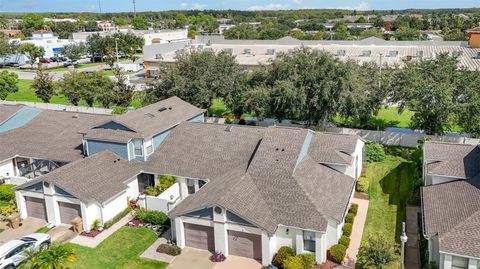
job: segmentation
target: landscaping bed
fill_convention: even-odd
[[[157,211],[148,211],[141,208],[136,208],[134,214],[134,218],[125,225],[126,226],[134,228],[147,228],[155,232],[159,235],[161,234],[170,228],[170,222],[167,215],[165,213]]]

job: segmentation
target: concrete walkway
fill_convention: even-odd
[[[61,224],[53,228],[49,231],[46,233],[51,236],[51,240],[53,243],[57,243],[59,244],[68,242],[74,238],[79,234],[76,233],[72,231],[71,225],[65,225]]]
[[[168,266],[167,269],[193,269],[191,268],[200,269],[213,269],[216,264],[210,261],[209,258],[211,254],[210,252],[203,250],[195,249],[186,247],[182,251],[181,255],[177,256]]]
[[[213,268],[214,269],[258,269],[262,268],[262,264],[257,261],[256,260],[243,257],[229,255],[227,258],[224,262],[216,263]]]
[[[355,264],[357,260],[357,256],[361,243],[364,227],[366,220],[368,209],[369,201],[367,200],[357,198],[353,198],[351,202],[359,205],[356,217],[355,218],[353,226],[352,233],[350,237],[351,241],[349,246],[346,252],[346,256],[343,262],[343,266],[350,268],[355,268]]]
[[[122,227],[132,219],[133,219],[133,216],[129,213],[108,229],[105,230],[93,238],[79,235],[72,239],[71,242],[72,243],[88,247],[94,248],[97,246],[108,237]]]
[[[0,243],[4,243],[11,240],[23,238],[22,237],[29,234],[34,233],[40,228],[44,227],[47,223],[43,220],[34,218],[27,218],[21,222],[22,224],[19,228],[13,229],[8,229],[0,233]]]
[[[420,259],[419,242],[419,238],[418,215],[421,209],[418,207],[407,207],[406,210],[407,219],[406,224],[406,231],[408,239],[406,244],[405,255],[405,268],[412,269],[420,269]]]

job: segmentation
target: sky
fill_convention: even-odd
[[[179,10],[200,9],[225,9],[248,10],[267,10],[321,8],[336,8],[362,10],[383,10],[417,8],[459,8],[480,7],[480,0],[372,0],[136,0],[137,11]],[[133,7],[132,0],[12,0],[0,0],[0,12],[97,12],[101,9],[102,12],[119,12],[132,11]]]

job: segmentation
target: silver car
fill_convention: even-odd
[[[51,241],[50,239],[50,235],[43,233],[33,233],[22,238],[18,240],[12,240],[0,246],[0,269],[11,269],[15,268],[26,259],[26,255],[24,254],[24,250],[31,249],[35,252],[37,252],[48,249]]]

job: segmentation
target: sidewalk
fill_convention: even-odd
[[[353,198],[351,202],[359,205],[356,217],[355,218],[352,231],[350,238],[351,239],[350,244],[346,252],[346,257],[344,260],[342,265],[349,268],[355,268],[355,264],[357,259],[357,257],[361,243],[363,232],[364,227],[366,220],[368,209],[369,204],[369,200],[366,200],[357,198]]]
[[[112,234],[118,230],[131,220],[133,217],[130,212],[130,214],[128,214],[110,227],[110,228],[105,230],[93,238],[79,235],[72,239],[70,242],[76,244],[87,247],[94,248],[107,238]]]
[[[406,224],[406,231],[408,239],[406,244],[405,255],[405,268],[412,269],[419,269],[420,267],[419,237],[418,216],[420,209],[419,207],[407,207],[406,210],[407,219]]]

